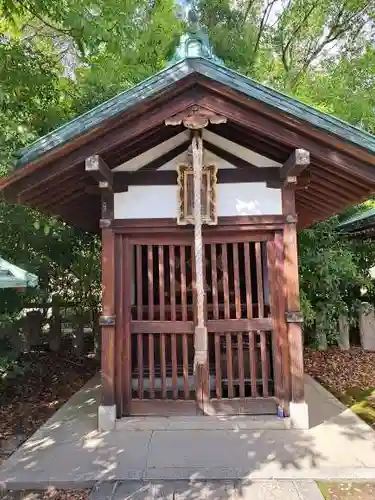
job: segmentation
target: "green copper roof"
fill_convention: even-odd
[[[59,147],[98,126],[104,121],[114,117],[124,112],[140,101],[148,99],[191,74],[196,73],[216,81],[253,99],[257,100],[304,121],[324,131],[341,137],[345,140],[375,153],[375,137],[368,133],[341,120],[321,112],[297,100],[265,86],[224,66],[219,58],[215,56],[206,35],[199,30],[183,36],[170,65],[161,71],[130,89],[123,92],[39,139],[29,146],[19,151],[17,155],[18,159],[17,166],[22,166],[36,160],[44,154],[55,148]]]
[[[0,289],[9,288],[13,288],[36,287],[38,284],[38,277],[10,263],[4,259],[0,257]]]
[[[340,223],[338,226],[339,229],[345,232],[351,232],[361,230],[375,225],[375,207],[361,212],[354,215],[348,219]]]

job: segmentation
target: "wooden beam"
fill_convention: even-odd
[[[286,181],[290,177],[298,177],[302,171],[306,169],[310,163],[310,153],[303,149],[296,149],[289,157],[280,170],[280,176],[282,180]],[[284,182],[285,185],[288,182]]]
[[[141,170],[133,172],[116,172],[114,176],[114,192],[123,192],[127,186],[138,185],[177,185],[177,172],[173,170],[167,171],[158,171]],[[279,178],[279,167],[259,168],[255,169],[219,169],[217,175],[218,183],[259,182],[277,181]]]
[[[99,155],[95,154],[86,158],[85,163],[85,171],[93,176],[99,183],[99,187],[103,188],[112,189],[113,185],[113,174],[108,166],[105,162]]]

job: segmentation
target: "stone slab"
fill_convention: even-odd
[[[323,496],[320,491],[318,486],[315,481],[294,481],[294,483],[300,496],[304,500],[324,500]]]
[[[0,467],[0,481],[9,486],[27,488],[39,485],[78,488],[102,481],[142,480],[151,482],[165,480],[239,480],[243,481],[268,480],[375,480],[375,432],[313,380],[306,377],[306,396],[310,411],[311,426],[309,430],[264,430],[248,429],[237,425],[222,429],[189,429],[187,420],[183,421],[187,429],[138,430],[134,428],[103,432],[97,430],[97,403],[100,388],[96,377],[79,392],[9,458]]]
[[[148,430],[157,431],[178,431],[201,430],[271,430],[283,430],[291,428],[291,422],[289,418],[278,418],[277,416],[269,415],[260,416],[238,415],[223,417],[200,416],[146,417],[128,417],[117,420],[116,425],[116,430],[121,431],[125,430],[130,431]]]

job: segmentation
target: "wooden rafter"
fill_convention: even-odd
[[[105,162],[100,156],[96,154],[86,158],[85,163],[85,171],[94,177],[99,184],[99,187],[106,188],[111,190],[113,186],[113,173]]]
[[[280,170],[280,176],[283,181],[285,181],[284,184],[287,183],[289,178],[297,178],[301,173],[304,170],[309,166],[310,162],[310,153],[303,149],[296,149],[289,157]]]
[[[237,124],[250,130],[256,130],[266,136],[272,136],[274,140],[286,146],[292,147],[296,144],[309,151],[318,160],[332,165],[336,170],[346,172],[363,181],[370,183],[375,187],[375,167],[350,157],[341,151],[334,149],[324,143],[315,140],[296,131],[292,131],[287,128],[276,123],[269,118],[260,114],[256,115],[243,108],[237,103],[231,102],[216,95],[203,95],[200,101],[206,107],[226,116]]]
[[[195,101],[195,93],[188,92],[182,96],[177,97],[169,102],[168,109],[162,108],[153,109],[149,112],[145,112],[142,120],[134,120],[129,123],[126,129],[126,134],[123,126],[117,129],[106,132],[100,137],[61,158],[46,168],[37,169],[32,165],[23,168],[23,175],[18,174],[14,176],[14,183],[5,189],[6,196],[12,197],[17,193],[35,188],[48,180],[54,180],[62,174],[78,167],[89,156],[93,154],[102,154],[102,152],[117,147],[126,140],[129,147],[131,147],[132,140],[148,130],[152,130],[155,126],[163,122],[165,118],[178,111],[185,109]],[[26,176],[30,167],[34,167],[32,176]],[[23,201],[22,195],[18,200]]]

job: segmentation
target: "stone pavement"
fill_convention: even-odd
[[[243,480],[241,481],[204,481],[175,481],[144,483],[132,481],[128,482],[106,482],[99,484],[93,488],[90,498],[92,500],[216,500],[324,500],[315,482],[311,481],[256,481],[252,482]]]
[[[59,487],[91,487],[98,481],[136,480],[140,481],[211,480],[239,480],[248,482],[258,480],[317,480],[352,479],[375,480],[375,432],[308,376],[306,382],[306,394],[310,409],[311,429],[307,431],[252,427],[246,424],[246,417],[226,417],[225,427],[222,418],[216,422],[213,416],[211,429],[202,424],[201,428],[187,425],[162,427],[157,430],[152,430],[152,417],[148,417],[149,427],[124,426],[112,432],[99,432],[96,428],[97,401],[100,390],[98,379],[94,379],[79,392],[9,458],[0,467],[0,482],[14,488],[38,487],[52,485]],[[204,423],[207,417],[200,417]]]

